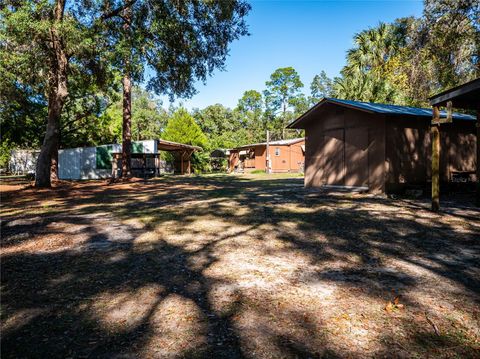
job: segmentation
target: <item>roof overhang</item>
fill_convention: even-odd
[[[377,112],[358,107],[335,101],[329,98],[324,98],[298,118],[288,125],[286,128],[293,129],[303,129],[304,127],[303,125],[307,119],[308,120],[311,114],[315,112],[327,104],[333,104],[349,108],[368,113],[375,113]]]
[[[157,142],[157,150],[160,151],[174,151],[187,150],[191,150],[195,151],[196,150],[201,151],[202,149],[201,147],[169,141],[158,139]]]
[[[280,140],[272,141],[268,144],[271,146],[289,146],[293,144],[301,142],[305,140],[305,138],[294,138],[296,139],[284,140]],[[231,149],[230,151],[234,151],[244,149],[254,148],[257,147],[265,146],[267,145],[266,141],[261,143],[257,143],[240,146]]]
[[[442,92],[429,98],[431,106],[446,106],[448,101],[452,101],[452,108],[458,108],[476,110],[480,109],[480,77],[474,80],[446,91]]]
[[[307,121],[312,118],[312,115],[329,104],[367,113],[390,116],[397,116],[420,117],[431,118],[431,109],[421,108],[415,108],[407,106],[392,105],[371,103],[343,100],[332,98],[324,98],[294,121],[287,126],[287,128],[294,129],[304,129]],[[476,120],[472,115],[453,113],[454,120]],[[441,111],[441,115],[445,115],[445,111]]]

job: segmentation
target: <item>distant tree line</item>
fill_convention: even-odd
[[[73,2],[69,8],[62,0],[50,1],[6,1],[0,8],[0,113],[2,162],[8,161],[8,149],[15,147],[40,148],[54,158],[54,148],[82,146],[156,138],[161,138],[203,146],[207,151],[265,141],[267,129],[274,139],[301,136],[300,132],[285,130],[286,125],[324,97],[427,107],[427,97],[480,76],[480,2],[476,0],[425,0],[422,17],[401,18],[354,34],[354,46],[346,53],[346,63],[338,77],[330,78],[323,70],[315,75],[307,88],[293,66],[276,69],[266,80],[264,89],[246,90],[233,109],[215,103],[205,108],[188,111],[180,106],[165,108],[155,95],[166,94],[172,97],[189,97],[195,93],[193,85],[195,79],[204,79],[224,62],[228,43],[247,33],[243,18],[250,8],[243,1],[213,2],[203,6],[194,1],[181,3],[142,0]],[[147,67],[154,72],[144,88],[138,86]],[[207,159],[203,153],[196,158],[198,167],[207,169]],[[171,16],[167,37],[163,17]],[[45,141],[53,144],[52,149],[45,150]],[[212,11],[218,18],[203,17]],[[219,36],[210,35],[216,29]]]

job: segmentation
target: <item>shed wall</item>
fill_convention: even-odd
[[[319,111],[305,126],[306,135],[305,182],[306,187],[317,187],[325,185],[356,186],[368,186],[371,192],[384,192],[385,160],[385,120],[383,116],[376,115],[335,106],[331,106],[328,110]]]
[[[111,177],[112,169],[97,168],[97,147],[79,147],[77,148],[63,149],[59,150],[59,156],[58,173],[59,179],[71,179],[75,180],[82,179],[102,179]],[[143,152],[146,153],[155,153],[157,148],[156,140],[145,140],[143,141],[134,141],[135,146]],[[97,146],[100,147],[110,146],[113,152],[121,152],[122,149],[121,144],[110,144],[112,145]]]
[[[10,157],[8,166],[11,173],[18,174],[35,173],[35,169],[39,151],[31,150],[11,150]]]
[[[431,179],[431,154],[430,119],[422,117],[418,118],[410,117],[395,117],[389,116],[387,120],[386,143],[386,185],[387,191],[396,191],[407,185],[426,185]],[[452,172],[457,171],[476,171],[476,144],[475,123],[471,121],[457,121],[453,123],[440,125],[441,144],[440,161],[440,178],[443,183],[451,180]]]
[[[431,180],[431,158],[430,119],[426,117],[417,117],[369,113],[337,106],[329,106],[318,111],[305,125],[306,136],[305,185],[309,187],[317,187],[325,185],[355,186],[368,186],[370,192],[396,191],[407,185],[425,185]],[[474,121],[462,121],[458,120],[451,124],[442,124],[440,128],[441,138],[441,155],[440,162],[441,180],[444,182],[451,181],[453,171],[476,171],[476,134]]]

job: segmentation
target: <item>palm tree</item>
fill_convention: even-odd
[[[356,34],[354,38],[355,47],[347,51],[347,64],[341,72],[342,77],[335,80],[335,92],[336,96],[347,99],[374,102],[390,102],[394,100],[395,96],[395,92],[386,79],[386,65],[390,58],[395,55],[397,48],[392,26],[381,22],[378,27],[369,29]]]

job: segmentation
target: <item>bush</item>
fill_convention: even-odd
[[[207,173],[212,172],[212,167],[210,163],[209,153],[205,151],[201,151],[203,152],[194,152],[192,156],[191,161],[192,168],[194,173],[198,174],[199,173]]]
[[[3,169],[7,170],[11,154],[12,146],[11,142],[7,139],[1,141],[0,146],[0,168]]]

